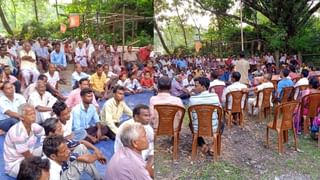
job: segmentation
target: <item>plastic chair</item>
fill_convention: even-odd
[[[197,153],[197,141],[198,137],[213,137],[214,161],[215,159],[216,161],[219,155],[220,157],[221,151],[221,137],[222,131],[221,133],[222,120],[221,122],[223,112],[222,108],[218,106],[205,104],[200,104],[202,105],[194,105],[189,107],[188,109],[189,119],[190,119],[191,129],[193,137],[192,146],[192,160],[195,160]],[[217,130],[213,133],[212,126],[212,116],[213,112],[217,112],[218,116],[218,125]],[[192,120],[192,114],[193,112],[197,114],[198,126],[198,131],[194,131],[193,129]]]
[[[183,120],[185,112],[185,109],[182,107],[174,105],[155,105],[154,108],[158,113],[159,115],[159,124],[157,128],[155,129],[155,133],[154,142],[156,141],[156,137],[158,136],[165,135],[173,137],[173,159],[177,159],[178,157],[179,134],[180,133]],[[179,125],[177,129],[174,129],[174,121],[175,117],[178,112],[181,112],[181,117],[179,120]]]

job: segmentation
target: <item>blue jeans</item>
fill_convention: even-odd
[[[19,121],[15,118],[8,118],[6,119],[0,120],[0,129],[6,132],[15,124]]]

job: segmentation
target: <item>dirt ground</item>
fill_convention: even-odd
[[[266,126],[268,119],[263,118],[262,122],[258,122],[256,117],[252,118],[246,118],[243,130],[238,126],[233,126],[231,129],[225,128],[222,138],[221,158],[216,162],[213,161],[212,156],[206,156],[198,150],[197,161],[191,163],[191,157],[192,137],[191,132],[188,127],[188,118],[185,117],[180,139],[179,150],[179,158],[176,162],[172,160],[172,145],[170,137],[163,137],[157,138],[157,142],[155,142],[155,167],[156,179],[277,179],[295,179],[299,180],[310,179],[320,179],[320,149],[317,148],[317,143],[308,136],[299,135],[298,144],[298,151],[294,151],[293,140],[293,134],[289,132],[289,143],[284,145],[284,154],[279,156],[277,146],[277,135],[275,131],[271,131],[270,135],[271,139],[269,148],[265,147],[266,131]],[[207,139],[206,142],[213,142]],[[271,116],[268,117],[271,121]]]

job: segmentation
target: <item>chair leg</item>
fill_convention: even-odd
[[[244,119],[243,112],[242,110],[239,114],[239,119],[240,125],[243,129],[244,125],[244,121],[243,123]]]
[[[218,142],[217,140],[218,150],[218,154],[220,157],[221,151],[221,135],[220,133],[217,137]]]
[[[294,128],[293,127],[294,140],[295,151],[297,151],[297,135]]]
[[[213,155],[214,161],[217,161],[218,157],[218,139],[217,135],[214,135],[213,138],[213,143],[214,157]]]
[[[286,131],[283,131],[283,143],[287,143],[288,141],[288,130],[284,130]]]
[[[310,125],[309,118],[307,117],[303,117],[304,134],[306,134],[304,135],[308,134],[309,130],[309,123]]]
[[[174,137],[173,152],[173,159],[175,159],[176,160],[178,156],[178,139],[179,137],[177,132],[174,132]]]
[[[282,132],[281,131],[279,132],[278,130],[278,148],[279,154],[282,154],[283,152],[283,143]]]
[[[266,133],[266,147],[269,148],[269,129],[267,126]]]
[[[192,150],[192,158],[191,156],[192,161],[194,161],[196,157],[197,153],[197,141],[198,135],[196,133],[194,134],[193,135]]]

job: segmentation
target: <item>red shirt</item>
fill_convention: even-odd
[[[154,86],[154,82],[152,78],[146,79],[147,78],[142,78],[140,84],[141,82],[141,86],[144,87],[150,88]]]
[[[141,48],[140,47],[139,53],[138,53],[140,61],[145,62],[150,59],[150,55],[151,51],[145,47]]]

